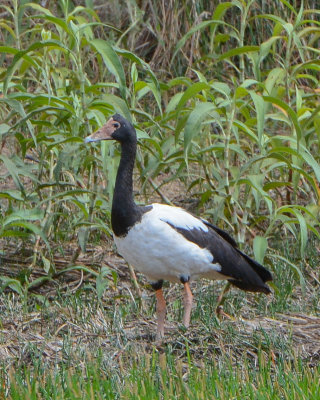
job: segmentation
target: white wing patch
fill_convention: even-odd
[[[152,204],[153,208],[153,212],[154,216],[178,228],[189,229],[187,230],[195,229],[199,229],[205,232],[208,232],[208,227],[199,219],[193,216],[181,208],[156,203]]]
[[[141,220],[131,228],[126,236],[122,237],[114,237],[119,253],[124,257],[126,261],[132,265],[139,271],[145,274],[150,280],[154,281],[162,279],[175,282],[179,282],[180,276],[185,275],[190,276],[191,279],[197,279],[201,277],[205,277],[213,279],[225,279],[221,273],[221,265],[217,263],[213,263],[213,257],[210,251],[205,248],[201,248],[196,244],[188,240],[182,235],[175,230],[172,226],[179,228],[190,229],[200,229],[206,233],[208,230],[207,226],[200,220],[180,208],[157,204],[153,204],[152,209],[144,214]]]

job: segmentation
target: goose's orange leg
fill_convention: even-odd
[[[164,297],[163,294],[162,288],[158,289],[157,289],[155,293],[157,301],[156,309],[157,313],[157,332],[156,336],[157,340],[158,340],[164,337],[164,326],[166,311],[166,302]]]
[[[184,283],[184,309],[183,324],[184,324],[186,328],[188,328],[190,324],[190,319],[192,306],[193,300],[193,296],[190,287],[189,281],[185,282]]]

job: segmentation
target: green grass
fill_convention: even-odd
[[[250,399],[254,400],[261,399],[317,399],[320,395],[319,381],[320,377],[320,367],[310,368],[303,365],[297,358],[289,362],[285,359],[281,359],[274,363],[265,359],[260,353],[255,363],[247,359],[242,360],[238,365],[231,364],[226,353],[223,365],[218,365],[214,361],[206,360],[198,366],[193,365],[191,356],[188,362],[177,360],[167,351],[161,354],[154,349],[152,353],[136,355],[128,365],[128,360],[119,359],[118,364],[127,363],[127,368],[125,374],[107,366],[100,360],[93,361],[89,360],[85,367],[68,368],[64,367],[57,367],[54,373],[49,373],[41,366],[37,366],[32,377],[26,370],[20,369],[14,373],[14,381],[11,385],[9,399],[143,399],[147,400],[154,399]]]

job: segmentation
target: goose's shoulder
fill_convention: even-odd
[[[171,206],[162,204],[154,203],[151,208],[146,214],[147,217],[157,219],[167,223],[176,228],[178,228],[190,230],[194,229],[201,230],[207,233],[208,228],[202,221],[183,209],[179,207]]]

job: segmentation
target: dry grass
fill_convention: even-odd
[[[165,289],[168,305],[168,317],[165,341],[161,344],[154,343],[154,335],[156,328],[153,293],[142,276],[138,276],[141,293],[141,299],[136,292],[128,269],[121,258],[111,251],[103,251],[108,245],[89,247],[87,254],[79,254],[77,263],[95,271],[99,270],[98,265],[108,267],[117,274],[118,280],[116,284],[110,280],[101,300],[98,300],[95,291],[95,278],[88,272],[75,270],[59,275],[59,278],[32,289],[32,293],[24,300],[10,292],[0,298],[0,308],[2,316],[0,334],[0,360],[8,365],[33,363],[35,352],[45,363],[52,364],[67,362],[76,365],[83,362],[83,354],[94,354],[99,348],[110,365],[118,365],[120,354],[130,358],[132,354],[151,354],[155,349],[160,352],[170,349],[179,358],[185,358],[186,344],[190,349],[195,363],[201,362],[203,356],[216,359],[227,354],[235,361],[243,355],[257,363],[259,351],[263,351],[266,357],[276,358],[284,352],[289,357],[299,357],[311,366],[319,364],[320,354],[320,317],[298,312],[276,313],[270,318],[270,311],[261,312],[257,306],[257,296],[252,294],[245,294],[246,301],[241,307],[239,315],[229,317],[228,301],[232,302],[236,292],[230,295],[226,304],[227,314],[222,312],[221,321],[212,313],[210,325],[199,314],[199,308],[206,313],[211,312],[204,295],[211,297],[212,285],[205,281],[193,284],[193,290],[199,302],[195,307],[192,325],[188,331],[179,326],[181,291],[180,285],[173,285]],[[0,258],[0,273],[7,272],[9,265],[12,276],[16,277],[29,265],[28,256],[7,251],[7,255]],[[76,250],[70,245],[65,251],[64,257],[59,256],[54,259],[58,274],[68,266]],[[34,279],[44,274],[42,267],[34,268],[29,279]],[[266,299],[266,306],[276,300],[273,296]],[[222,285],[215,283],[215,288]]]
[[[153,337],[155,330],[155,316],[145,317],[141,313],[138,317],[133,314],[125,320],[125,324],[115,328],[114,323],[102,306],[93,311],[85,305],[81,311],[81,315],[70,307],[52,304],[44,310],[25,313],[20,309],[16,299],[16,304],[11,303],[12,309],[11,314],[3,318],[0,331],[0,360],[8,365],[18,363],[29,364],[34,362],[31,353],[37,352],[47,364],[55,364],[64,361],[77,365],[84,354],[93,354],[99,348],[110,362],[116,362],[118,356],[124,352],[130,354],[129,348],[140,354],[152,352],[154,346]],[[241,318],[233,320],[222,320],[217,328],[209,332],[200,321],[195,321],[191,326],[188,332],[180,331],[177,322],[168,322],[167,327],[166,338],[163,344],[157,346],[158,351],[162,351],[168,347],[172,348],[179,358],[185,355],[185,343],[189,344],[194,360],[199,362],[203,357],[218,358],[223,353],[228,353],[235,361],[240,356],[246,354],[249,359],[258,359],[258,349],[257,342],[278,337],[283,341],[292,346],[292,355],[300,358],[311,366],[318,365],[320,357],[320,318],[299,313],[297,314],[277,314],[274,319],[262,315],[251,320]],[[272,347],[263,349],[267,356],[271,355],[275,360],[280,351]],[[144,292],[148,303],[150,303],[150,296]],[[2,302],[1,307],[2,311],[8,304]]]

